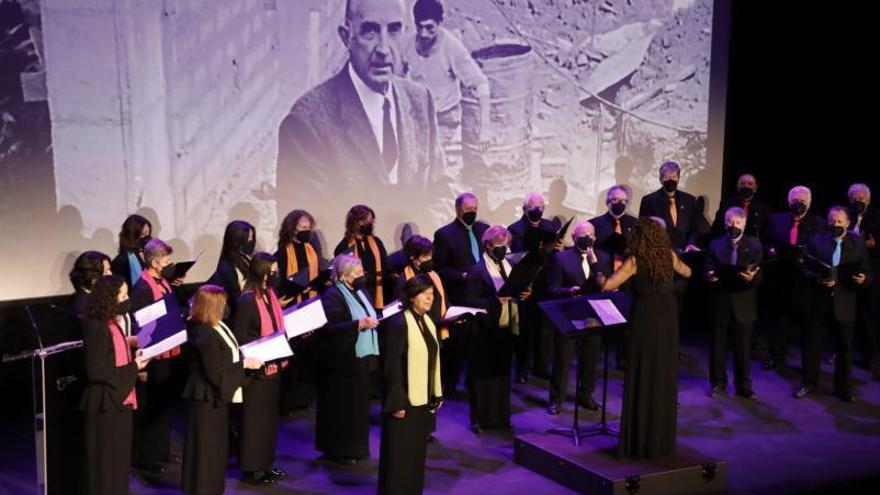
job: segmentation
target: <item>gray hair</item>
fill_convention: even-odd
[[[871,197],[871,193],[870,189],[866,184],[862,183],[854,183],[849,187],[847,195],[850,200],[854,193],[860,192],[864,192],[867,196],[869,201]]]
[[[357,267],[362,265],[361,259],[349,254],[340,254],[333,259],[331,263],[331,281],[336,282],[341,281],[342,277],[346,276],[357,268]]]
[[[611,200],[611,195],[616,191],[621,191],[625,193],[627,197],[627,200],[629,200],[629,192],[624,185],[614,185],[607,191],[606,196],[606,203]]]
[[[659,169],[659,173],[661,176],[667,172],[675,172],[680,174],[681,169],[680,165],[676,160],[668,159],[661,164]]]
[[[788,193],[788,203],[790,204],[792,201],[793,195],[800,193],[805,194],[807,201],[807,205],[811,205],[812,194],[811,196],[811,191],[808,187],[801,185],[793,186]]]
[[[740,218],[744,220],[747,219],[747,215],[744,209],[740,207],[735,206],[728,208],[725,212],[725,221],[731,217],[735,217]]]
[[[525,197],[523,201],[523,208],[525,209],[528,205],[532,199],[539,198],[541,199],[542,203],[546,203],[546,201],[543,195],[543,194],[536,192],[529,192]]]
[[[458,208],[463,204],[465,200],[472,199],[479,203],[478,197],[474,194],[470,192],[464,192],[457,196],[455,202],[455,207]]]

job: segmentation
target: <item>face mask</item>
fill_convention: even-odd
[[[668,193],[676,192],[678,181],[672,179],[668,179],[668,180],[663,181],[662,186],[663,184],[663,189]]]
[[[609,208],[610,211],[613,216],[618,217],[624,213],[626,209],[626,205],[623,203],[612,203]]]
[[[227,320],[230,318],[231,312],[229,305],[225,305],[224,308],[221,320]]]
[[[578,249],[582,251],[586,251],[593,246],[593,239],[589,236],[585,235],[576,239],[575,244]]]
[[[464,224],[468,226],[472,226],[475,222],[476,221],[477,213],[475,212],[467,212],[462,214],[462,220]]]
[[[738,196],[741,200],[747,200],[751,198],[754,194],[754,190],[750,188],[746,187],[741,187],[737,190],[737,194]]]
[[[300,231],[295,234],[295,239],[302,243],[305,243],[309,241],[311,237],[311,231],[309,230],[303,230],[305,231]]]
[[[255,249],[255,239],[253,240],[249,240],[244,243],[241,248],[242,253],[247,256],[248,256],[252,255]]]
[[[174,275],[175,262],[174,264],[173,262],[162,268],[161,272],[160,270],[160,275],[164,278],[170,280]]]
[[[125,300],[117,303],[115,307],[115,315],[122,315],[126,314],[130,312],[131,304],[130,298]]]
[[[866,208],[866,204],[860,201],[853,201],[851,204],[851,210],[854,216],[856,216],[860,215],[864,212]]]
[[[366,289],[367,283],[366,277],[362,275],[363,276],[357,277],[351,282],[352,286],[354,290],[362,290]]]
[[[806,204],[800,201],[796,201],[790,204],[790,211],[796,216],[800,216],[807,212],[807,208]]]
[[[274,288],[272,289],[277,288],[280,284],[280,275],[277,273],[272,273],[274,274],[270,274],[267,278],[267,287]]]
[[[495,246],[490,250],[490,255],[493,259],[497,261],[501,261],[505,256],[507,252],[507,246]]]
[[[368,224],[364,224],[359,227],[359,233],[364,236],[368,236],[372,235],[373,231],[373,223],[366,223]]]
[[[543,210],[538,208],[526,210],[526,215],[529,221],[533,223],[540,221],[543,215]]]
[[[737,227],[733,226],[728,226],[726,229],[727,234],[730,239],[736,239],[740,237],[743,233],[743,230]]]
[[[138,241],[138,246],[140,250],[143,250],[148,242],[152,239],[152,237],[148,235],[149,236],[141,237]]]
[[[434,268],[434,264],[432,259],[430,259],[420,263],[419,268],[419,272],[424,274],[429,272],[433,270]]]
[[[830,226],[830,231],[831,235],[835,238],[839,238],[843,236],[845,232],[845,228],[842,226]]]

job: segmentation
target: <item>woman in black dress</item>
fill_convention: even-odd
[[[366,279],[366,286],[365,290],[371,299],[375,309],[382,310],[386,301],[385,286],[387,279],[385,275],[387,264],[387,254],[386,249],[381,239],[374,235],[375,225],[375,213],[371,208],[365,205],[355,205],[348,212],[346,218],[346,231],[344,237],[335,248],[334,257],[344,253],[350,254],[361,260]]]
[[[127,217],[123,224],[119,233],[118,255],[111,261],[111,267],[113,274],[122,277],[130,289],[136,284],[146,264],[143,258],[143,250],[147,242],[151,239],[152,225],[146,218],[140,215],[134,214]]]
[[[225,318],[230,321],[235,312],[235,306],[244,286],[249,268],[250,261],[255,249],[256,239],[255,227],[246,221],[236,220],[231,222],[226,226],[220,256],[216,270],[211,276],[207,283],[221,286],[228,295],[227,303],[230,308],[230,318]]]
[[[624,392],[618,456],[629,458],[649,458],[662,457],[671,454],[676,444],[676,433],[679,325],[676,297],[673,291],[673,277],[675,273],[689,278],[692,270],[673,253],[666,230],[653,219],[642,220],[634,227],[629,246],[632,254],[603,285],[603,291],[615,290],[632,277],[631,288],[633,296],[630,319],[630,340],[627,354],[628,364],[624,380]]]
[[[502,287],[511,271],[511,266],[505,258],[512,236],[505,226],[497,225],[487,229],[482,238],[485,251],[480,262],[469,271],[465,285],[465,305],[485,309],[486,313],[477,316],[468,330],[467,345],[469,355],[468,378],[471,429],[476,434],[482,434],[484,429],[510,428],[510,374],[513,337],[519,333],[519,303],[532,295],[529,289],[515,298],[498,296],[498,290]]]
[[[190,373],[183,392],[183,398],[189,400],[189,415],[185,439],[181,485],[184,492],[202,495],[219,495],[224,491],[228,450],[229,406],[243,401],[243,389],[247,383],[245,370],[258,370],[264,364],[258,359],[241,357],[237,341],[232,331],[222,321],[227,295],[221,287],[214,285],[203,285],[195,294],[190,311],[189,341],[195,350],[190,365]]]
[[[256,374],[244,393],[241,415],[241,442],[239,459],[244,482],[257,485],[270,485],[288,476],[283,469],[273,467],[277,437],[280,385],[279,372],[289,364],[286,360],[276,363],[267,364],[262,371]],[[284,332],[282,305],[275,292],[280,280],[277,260],[268,253],[260,252],[252,257],[245,287],[238,301],[233,329],[239,344],[243,345],[277,332]]]
[[[401,299],[404,309],[383,324],[380,333],[381,365],[384,382],[378,494],[421,494],[423,489],[427,443],[426,438],[431,430],[432,418],[442,403],[439,346],[436,326],[430,314],[434,298],[434,286],[428,275],[416,275],[404,284]]]
[[[111,260],[106,254],[96,251],[85,251],[76,258],[73,268],[69,274],[69,278],[75,290],[70,306],[70,311],[80,318],[86,318],[88,311],[88,303],[89,295],[96,281],[102,276],[112,274],[111,267]]]
[[[366,280],[361,260],[353,256],[341,254],[332,261],[332,279],[335,283],[320,296],[328,323],[316,331],[315,341],[319,367],[316,419],[316,448],[328,458],[345,465],[354,465],[359,460],[369,456],[369,422],[370,372],[378,369],[379,348],[376,328],[379,323],[370,298],[365,292]]]
[[[96,282],[90,295],[89,310],[84,327],[84,343],[86,376],[88,380],[79,408],[84,412],[84,424],[86,492],[91,495],[116,495],[128,493],[128,477],[132,451],[132,411],[138,407],[135,386],[138,372],[146,367],[147,361],[140,358],[139,353],[132,359],[130,347],[118,323],[118,317],[128,312],[129,304],[127,285],[121,277],[110,275],[101,278]]]

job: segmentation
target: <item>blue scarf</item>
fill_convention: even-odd
[[[141,278],[141,274],[143,270],[140,263],[139,259],[136,253],[130,250],[127,254],[130,272],[130,287],[134,287],[135,283]]]
[[[372,305],[360,290],[357,292],[357,296],[363,304],[359,303],[355,298],[350,289],[342,282],[337,282],[336,286],[338,290],[343,296],[354,321],[367,317],[376,318],[376,314]],[[355,349],[356,357],[360,358],[371,355],[379,356],[379,351],[375,329],[367,329],[369,330],[359,331]]]

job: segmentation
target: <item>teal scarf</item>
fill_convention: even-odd
[[[337,281],[336,286],[338,290],[343,296],[354,321],[367,317],[376,318],[376,314],[372,305],[361,291],[357,291],[357,296],[361,303],[359,302],[345,284]],[[360,358],[371,355],[379,356],[379,351],[375,329],[370,329],[359,332],[355,350],[356,357]]]

